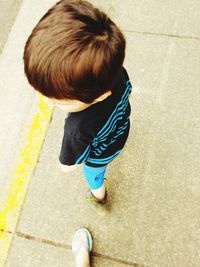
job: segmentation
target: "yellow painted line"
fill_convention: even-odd
[[[45,137],[48,126],[52,116],[53,110],[53,105],[46,101],[46,98],[39,94],[39,98],[37,104],[37,109],[34,115],[32,120],[25,128],[23,136],[25,139],[14,164],[14,171],[10,171],[6,184],[4,188],[4,192],[2,192],[2,196],[4,196],[3,203],[0,208],[0,267],[4,267],[8,253],[12,242],[13,234],[15,231],[20,213],[22,205],[24,201],[30,180],[39,157],[41,148]],[[10,231],[11,233],[7,232]]]

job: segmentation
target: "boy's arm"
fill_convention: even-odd
[[[74,131],[68,127],[64,127],[64,134],[62,142],[60,154],[59,159],[59,164],[58,164],[62,171],[67,173],[70,172],[74,171],[78,166],[79,165],[85,162],[86,162],[90,152],[90,138],[89,140],[87,136],[79,132],[81,131]]]

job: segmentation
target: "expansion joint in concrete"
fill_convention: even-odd
[[[71,250],[71,245],[64,244],[57,242],[49,240],[42,238],[37,237],[27,234],[20,232],[17,231],[15,234],[20,237],[26,239],[30,240],[34,240],[38,242],[40,242],[54,246],[54,247],[63,248],[67,250]],[[114,262],[123,264],[128,266],[139,267],[150,267],[145,265],[144,265],[128,261],[112,257],[98,253],[92,251],[91,256],[100,258]]]
[[[4,229],[0,229],[1,232],[12,234],[14,232],[10,231]]]
[[[129,33],[133,33],[145,35],[148,35],[161,36],[174,38],[185,39],[189,39],[193,40],[200,41],[200,37],[188,36],[180,35],[172,34],[158,33],[148,32],[144,32],[133,30],[122,29],[124,30],[122,31]]]

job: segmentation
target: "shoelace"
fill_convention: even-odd
[[[107,194],[108,188],[109,188],[107,179],[105,178],[104,177],[105,185],[106,193],[105,197],[102,201],[98,201],[90,190],[89,194],[90,192],[90,196],[85,198],[83,199],[87,201],[92,201],[99,202],[100,203],[105,201]]]

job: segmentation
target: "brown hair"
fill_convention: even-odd
[[[91,103],[98,97],[104,93],[112,89],[116,75],[122,66],[124,60],[126,43],[124,35],[112,20],[105,14],[88,2],[79,0],[61,0],[52,7],[48,11],[39,21],[33,30],[25,45],[24,54],[24,70],[30,84],[38,91],[47,97],[59,99],[75,99],[87,103]]]

